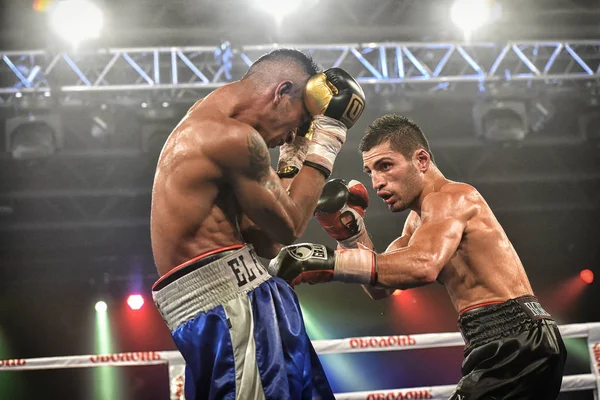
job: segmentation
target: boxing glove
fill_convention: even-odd
[[[311,115],[325,115],[341,122],[349,129],[357,122],[365,107],[365,95],[360,85],[347,72],[340,68],[330,68],[311,77],[307,83],[303,95],[305,104]]]
[[[361,242],[362,237],[367,235],[364,223],[364,217],[366,210],[369,205],[369,199],[366,187],[356,180],[352,180],[347,184],[341,179],[332,179],[325,184],[314,214],[316,218],[325,231],[333,238],[337,240],[339,244],[342,248],[356,248],[357,242]]]
[[[353,126],[360,116],[365,106],[365,97],[361,87],[349,74],[339,68],[332,68],[314,75],[310,78],[305,87],[303,97],[305,105],[313,117],[310,127],[306,136],[310,141],[304,164],[319,169],[327,178],[331,174],[336,157],[345,141],[347,129]]]
[[[374,252],[363,247],[349,250],[341,249],[335,251],[321,244],[302,243],[284,247],[277,256],[269,262],[268,270],[271,275],[282,278],[292,286],[305,282],[313,284],[329,282],[333,280],[349,283],[356,283],[368,285],[374,285],[377,281],[376,257]]]

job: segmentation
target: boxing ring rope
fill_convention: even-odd
[[[169,370],[171,400],[183,400],[184,370],[186,364],[178,351],[146,351],[114,354],[69,356],[22,359],[0,360],[0,371],[76,368],[107,366],[130,366],[168,364]],[[314,340],[313,344],[318,354],[334,354],[364,352],[409,350],[442,347],[463,346],[464,342],[459,332],[445,333],[360,337],[330,340]],[[600,322],[563,325],[559,327],[563,338],[587,338],[590,353],[591,373],[565,376],[562,383],[561,392],[572,391],[593,390],[595,400],[600,390]],[[447,399],[453,392],[455,385],[434,386],[367,391],[335,394],[337,400],[385,400],[416,399]]]

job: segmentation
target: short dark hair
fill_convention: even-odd
[[[406,159],[410,159],[414,151],[422,148],[428,152],[433,162],[434,162],[433,154],[430,149],[428,141],[420,127],[414,122],[406,117],[393,114],[387,114],[378,118],[367,127],[365,134],[359,145],[359,151],[364,152],[368,151],[374,147],[383,143],[389,141],[392,149],[402,154]]]
[[[263,55],[251,65],[249,69],[244,76],[245,78],[255,73],[268,63],[283,63],[287,62],[292,63],[297,66],[310,77],[311,76],[319,72],[319,68],[312,58],[312,57],[296,49],[284,48],[280,48]]]

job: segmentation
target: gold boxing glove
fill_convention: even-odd
[[[332,68],[314,75],[308,81],[304,89],[303,98],[305,105],[313,117],[312,121],[304,125],[298,129],[297,137],[309,140],[306,156],[303,164],[318,169],[328,178],[331,173],[335,159],[346,139],[346,130],[353,126],[363,112],[365,105],[365,96],[361,87],[350,75],[340,68]],[[283,157],[284,162],[277,171],[281,177],[293,177],[299,171],[298,167]]]
[[[310,78],[305,87],[303,96],[306,107],[313,116],[320,115],[324,115],[335,119],[341,122],[349,129],[357,122],[365,107],[365,95],[360,85],[346,72],[339,68],[330,68],[323,72],[314,75]]]

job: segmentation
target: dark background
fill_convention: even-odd
[[[157,276],[152,260],[148,221],[152,178],[161,143],[194,100],[173,101],[168,113],[157,119],[136,106],[111,105],[103,110],[99,105],[121,94],[82,94],[80,103],[67,105],[55,98],[43,111],[5,101],[0,110],[0,359],[88,354],[95,353],[95,301],[102,299],[108,302],[114,352],[174,349],[169,333],[151,303],[150,288]],[[598,281],[586,286],[576,281],[580,271],[587,268],[600,275],[600,126],[585,116],[596,114],[598,81],[592,80],[571,85],[538,84],[533,88],[525,82],[502,86],[501,91],[479,90],[473,85],[458,86],[451,91],[428,93],[423,87],[365,85],[369,106],[352,131],[333,171],[335,176],[369,183],[356,148],[367,124],[386,112],[398,112],[415,120],[428,135],[437,164],[448,178],[472,184],[482,193],[498,217],[521,258],[537,295],[560,324],[600,321]],[[433,42],[463,40],[447,17],[450,1],[404,1],[322,0],[315,6],[305,5],[278,28],[268,18],[240,0],[204,1],[107,1],[101,2],[107,20],[103,37],[87,45],[93,47],[118,46],[215,45],[228,40],[232,47],[249,44],[288,43],[337,43],[391,41]],[[341,284],[302,286],[297,289],[312,339],[331,339],[351,336],[401,334],[456,331],[456,315],[441,285],[408,291],[379,303],[368,300],[359,287]],[[323,356],[323,362],[336,392],[451,384],[460,378],[461,348]],[[599,39],[600,1],[537,1],[503,1],[503,18],[476,37],[480,41]],[[553,111],[541,127],[519,142],[495,143],[478,138],[472,109],[482,101],[498,98],[534,103],[537,99],[551,105]],[[41,398],[93,399],[98,379],[92,369],[0,373],[0,398],[28,399]],[[15,160],[7,150],[5,122],[14,117],[48,112],[59,114],[64,133],[64,147],[51,157],[37,160]],[[33,13],[30,1],[1,1],[0,50],[60,49],[65,46],[50,33],[44,13]],[[168,398],[166,366],[119,368],[122,398],[143,399]],[[391,215],[371,190],[372,204],[365,219],[377,248],[382,251],[401,232],[406,213]],[[583,340],[568,340],[569,356],[566,374],[589,373],[589,357]],[[126,296],[137,289],[146,296],[146,306],[137,317],[123,308]],[[110,124],[107,134],[97,138],[90,134],[90,122],[99,112]],[[312,220],[302,240],[334,244]],[[591,391],[562,394],[561,399],[592,399]],[[151,105],[154,92],[122,94],[139,100],[143,95]],[[143,141],[149,125],[155,134],[150,141]],[[0,64],[0,84],[6,71],[6,64]]]

